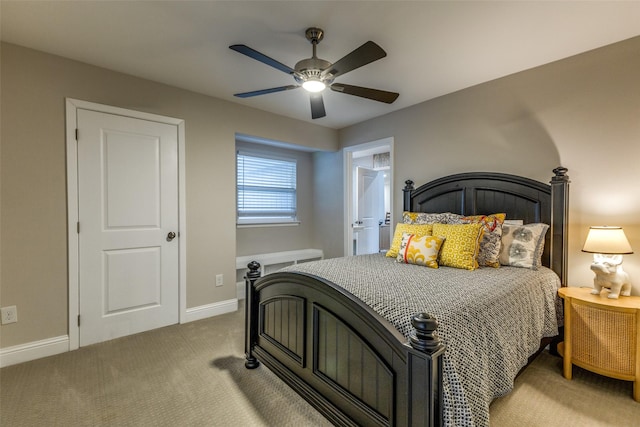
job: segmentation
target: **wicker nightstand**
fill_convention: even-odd
[[[634,382],[633,398],[640,403],[640,297],[628,297],[622,296],[618,299],[610,299],[606,297],[606,291],[599,295],[591,295],[592,288],[565,287],[559,290],[559,294],[564,300],[564,342],[559,344],[558,350],[564,359],[563,372],[566,379],[572,379],[572,364],[605,376]]]

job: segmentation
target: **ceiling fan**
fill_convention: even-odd
[[[297,84],[233,94],[237,97],[244,98],[295,89],[302,87],[308,91],[310,96],[312,120],[326,116],[323,98],[321,92],[328,87],[334,91],[390,104],[394,102],[399,95],[398,93],[333,82],[336,77],[380,59],[386,56],[386,52],[374,42],[368,41],[333,64],[316,56],[316,45],[325,37],[322,29],[313,27],[306,30],[306,37],[313,45],[313,54],[311,58],[300,60],[293,69],[245,45],[240,44],[228,46],[229,48],[272,67],[291,75]]]

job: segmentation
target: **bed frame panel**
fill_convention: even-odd
[[[441,395],[442,373],[441,357],[445,349],[437,335],[437,321],[426,313],[416,314],[412,320],[414,331],[410,340],[405,339],[389,322],[347,291],[327,280],[308,274],[284,272],[270,274],[260,279],[260,264],[252,262],[246,277],[245,338],[246,368],[253,369],[263,363],[295,390],[335,425],[400,426],[438,426],[442,424]],[[529,222],[545,222],[551,225],[546,241],[544,263],[559,275],[563,285],[566,281],[566,250],[568,202],[568,179],[565,168],[555,168],[551,186],[517,176],[493,173],[465,173],[437,179],[414,190],[412,181],[407,181],[404,191],[404,210],[427,212],[453,212],[467,215],[506,212],[509,218],[517,218]]]
[[[247,308],[247,368],[256,368],[259,359],[298,392],[336,425],[438,425],[441,420],[429,419],[439,414],[439,410],[429,408],[424,402],[440,402],[439,389],[441,374],[440,356],[445,349],[434,332],[437,326],[434,319],[424,315],[414,318],[415,335],[409,343],[392,325],[350,293],[330,282],[312,275],[288,273],[270,274],[259,280],[260,265],[251,262],[247,276],[248,287]],[[411,417],[426,421],[422,423],[410,422]],[[411,409],[415,400],[420,403],[419,408]],[[408,387],[417,388],[411,394],[406,393]]]

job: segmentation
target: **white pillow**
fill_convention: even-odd
[[[501,265],[520,267],[536,270],[541,266],[541,259],[545,241],[545,235],[550,225],[539,223],[535,223],[523,225],[512,225],[505,222],[502,229],[502,243],[499,258]]]

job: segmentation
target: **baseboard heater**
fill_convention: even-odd
[[[236,258],[236,276],[237,294],[239,299],[244,299],[245,294],[244,281],[244,276],[247,270],[247,264],[252,261],[260,262],[262,275],[264,275],[290,265],[311,261],[323,259],[324,255],[322,249],[302,249],[296,250],[269,253],[241,256]]]

